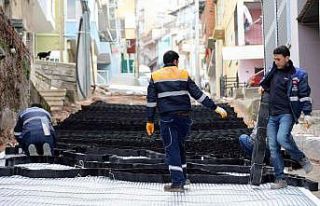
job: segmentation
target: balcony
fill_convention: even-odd
[[[297,19],[300,24],[314,28],[319,28],[319,16],[320,18],[319,11],[319,0],[307,0]]]

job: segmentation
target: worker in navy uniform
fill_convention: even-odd
[[[38,156],[40,153],[44,156],[53,156],[53,149],[55,145],[55,132],[51,122],[51,115],[46,110],[42,108],[40,104],[32,104],[31,107],[24,110],[18,114],[18,119],[16,125],[14,129],[14,134],[18,143],[23,150],[27,156]]]
[[[187,179],[185,148],[184,146],[185,140],[189,133],[192,122],[190,117],[191,105],[189,94],[200,103],[219,114],[224,118],[227,116],[227,112],[222,108],[217,106],[207,95],[203,93],[191,78],[186,70],[178,68],[179,56],[175,51],[168,51],[164,54],[163,59],[164,67],[152,73],[148,88],[147,101],[147,122],[146,127],[147,133],[150,137],[154,132],[154,117],[156,109],[157,108],[160,115],[160,132],[164,147],[166,156],[166,163],[168,164],[171,177],[171,185],[165,185],[164,190],[171,192],[184,192],[184,185],[191,182]]]

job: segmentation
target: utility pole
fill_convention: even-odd
[[[194,55],[195,77],[195,82],[199,87],[200,85],[200,76],[199,59],[199,0],[195,0],[195,32],[194,49]]]

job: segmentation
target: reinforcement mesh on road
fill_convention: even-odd
[[[55,178],[57,179],[44,178],[29,178],[18,176],[0,177],[0,205],[7,205],[5,206],[17,205],[21,206],[28,205],[61,205],[80,206],[95,205],[122,206],[133,205],[137,206],[142,205],[176,206],[213,205],[221,205],[232,206],[236,205],[245,206],[285,206],[313,206],[320,205],[320,201],[316,198],[307,190],[303,188],[289,186],[288,188],[277,190],[269,190],[269,184],[262,185],[259,187],[253,187],[249,185],[219,184],[192,184],[187,187],[187,191],[183,193],[173,193],[163,192],[163,188],[164,184],[156,183],[138,183],[113,180],[103,177]]]

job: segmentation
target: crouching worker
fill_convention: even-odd
[[[27,156],[39,156],[40,153],[44,156],[53,156],[53,149],[55,145],[55,133],[51,121],[51,115],[47,111],[42,108],[40,104],[32,104],[31,107],[26,109],[19,113],[18,118],[16,125],[14,129],[14,134],[18,143],[23,150]]]
[[[251,159],[252,157],[253,150],[254,146],[254,144],[257,134],[257,125],[256,123],[253,129],[251,134],[250,135],[246,134],[242,134],[239,138],[239,140],[240,146],[245,155],[245,158]],[[268,162],[270,157],[270,152],[268,148],[269,147],[266,147],[265,156],[265,161]]]
[[[252,154],[254,145],[254,141],[256,137],[257,133],[257,126],[256,124],[251,133],[250,135],[246,134],[242,134],[239,138],[239,140],[240,146],[245,155],[246,158],[251,159]]]

